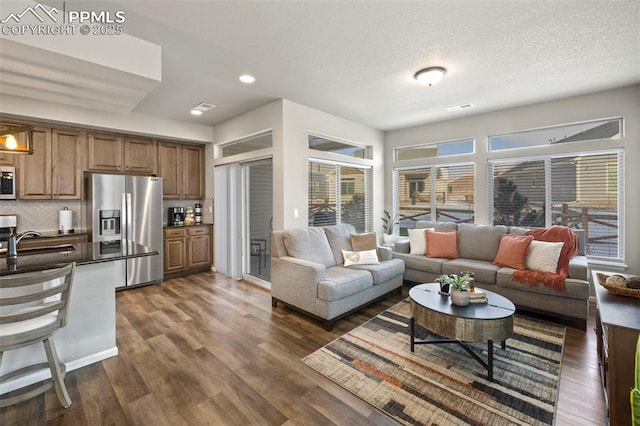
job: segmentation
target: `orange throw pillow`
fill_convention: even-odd
[[[525,264],[529,246],[533,240],[533,236],[521,236],[510,234],[502,235],[498,251],[492,263],[496,265],[520,270],[525,269]]]
[[[457,231],[442,232],[428,230],[426,231],[427,243],[427,257],[442,258],[454,259],[458,258]]]

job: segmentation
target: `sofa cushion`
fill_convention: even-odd
[[[487,261],[459,258],[443,263],[442,268],[442,273],[453,274],[459,274],[463,271],[471,271],[475,274],[474,279],[476,284],[480,283],[495,284],[496,282],[496,277],[497,271],[502,268]]]
[[[351,234],[356,234],[355,228],[349,224],[341,224],[337,225],[332,225],[323,228],[325,233],[335,260],[335,265],[340,265],[344,263],[344,259],[342,255],[342,250],[352,251],[353,249],[351,245]]]
[[[502,235],[506,234],[508,230],[507,226],[499,225],[482,225],[462,223],[458,225],[458,237],[459,257],[470,259],[482,260],[492,262],[496,255]]]
[[[384,283],[404,273],[405,265],[403,261],[399,259],[391,259],[391,260],[380,262],[379,264],[367,265],[354,265],[348,268],[351,269],[357,269],[367,271],[371,273],[373,280],[373,284],[375,285]]]
[[[357,251],[374,250],[377,248],[377,237],[376,233],[372,233],[358,234],[351,234],[350,237],[351,246],[353,251]]]
[[[377,249],[372,250],[350,251],[342,250],[342,254],[344,259],[344,266],[346,267],[356,265],[379,264],[379,260],[377,254]]]
[[[496,265],[518,269],[524,269],[529,246],[533,240],[533,237],[529,236],[520,236],[511,234],[507,234],[502,236],[497,254],[492,263]]]
[[[437,274],[442,273],[442,265],[450,260],[443,258],[430,258],[420,255],[413,255],[406,253],[394,252],[393,257],[404,261],[406,269],[409,269]]]
[[[427,230],[426,232],[427,240],[427,256],[430,257],[454,259],[459,257],[457,238],[457,231],[440,232]]]
[[[289,230],[283,232],[283,239],[288,255],[292,257],[309,261],[325,265],[326,267],[335,266],[336,262],[325,233],[322,228],[309,227],[307,228]]]
[[[414,229],[421,229],[432,228],[437,231],[442,232],[453,231],[457,230],[458,226],[455,222],[443,222],[421,221],[417,221]]]
[[[564,242],[548,242],[533,240],[529,246],[526,261],[526,269],[556,273],[559,259]]]
[[[339,266],[335,266],[327,269],[327,273],[326,280],[322,281],[318,284],[318,298],[325,301],[329,302],[341,299],[347,297],[365,290],[373,285],[373,280],[372,275],[368,271],[346,268]]]
[[[497,273],[497,284],[499,287],[516,289],[523,291],[527,291],[532,293],[531,297],[535,299],[535,294],[547,294],[583,300],[589,299],[589,286],[588,281],[567,278],[565,281],[565,290],[556,290],[550,287],[541,284],[537,286],[532,287],[526,284],[512,280],[511,276],[514,270],[511,268],[501,268]],[[538,309],[545,309],[541,305]]]
[[[408,229],[410,249],[410,254],[421,255],[425,255],[426,251],[427,244],[426,235],[426,230],[428,229],[433,231],[433,228],[421,228],[419,229]]]

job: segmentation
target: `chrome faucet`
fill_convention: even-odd
[[[37,237],[41,235],[38,231],[27,231],[19,235],[20,236],[16,235],[16,228],[12,226],[8,240],[7,258],[7,262],[13,262],[17,261],[17,247],[19,243],[23,238],[28,236]]]

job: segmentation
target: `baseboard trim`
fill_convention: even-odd
[[[2,390],[1,395],[51,378],[50,370],[47,368],[42,368],[21,376],[8,380],[2,384]],[[118,348],[114,346],[114,347],[94,354],[64,363],[65,368],[67,372],[95,363],[99,362],[105,359],[113,357],[118,355]]]

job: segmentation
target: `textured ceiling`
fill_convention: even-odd
[[[66,9],[125,10],[125,33],[162,46],[162,81],[134,108],[134,112],[203,124],[213,125],[278,99],[283,98],[383,130],[389,130],[541,101],[640,83],[640,0],[511,1],[281,1],[187,1],[98,1],[66,1]],[[446,67],[449,72],[438,85],[430,88],[419,86],[412,77],[417,70],[434,65]],[[192,117],[187,111],[202,101],[218,106],[199,117]],[[446,107],[472,102],[476,107],[455,113],[446,112]],[[254,85],[244,85],[237,80],[241,73],[250,73],[258,79]]]

